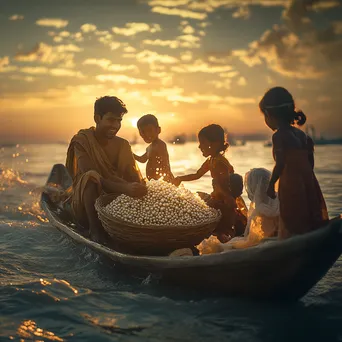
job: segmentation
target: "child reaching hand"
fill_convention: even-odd
[[[279,238],[286,238],[298,234],[303,234],[320,227],[328,221],[328,215],[326,205],[318,182],[313,171],[314,165],[314,145],[312,139],[301,130],[294,126],[295,123],[300,126],[306,122],[306,117],[303,112],[295,110],[295,104],[292,95],[285,89],[281,87],[275,87],[266,92],[266,93],[260,102],[259,107],[265,117],[265,124],[275,132],[272,137],[273,149],[273,155],[276,163],[269,184],[267,192],[269,197],[275,198],[275,183],[279,180],[280,223],[279,232]]]
[[[159,138],[161,131],[157,118],[153,114],[148,114],[143,116],[138,120],[137,125],[140,135],[146,143],[151,144],[147,147],[145,155],[140,156],[134,155],[135,160],[142,163],[147,163],[146,168],[146,176],[148,180],[153,179],[157,180],[161,178],[165,181],[172,183],[174,179],[174,177],[171,171],[168,153],[166,143]]]
[[[232,237],[236,235],[233,227],[237,223],[239,216],[236,210],[238,206],[237,202],[241,204],[241,201],[237,201],[242,192],[242,179],[236,178],[241,184],[241,192],[236,194],[232,193],[233,188],[231,182],[231,176],[234,172],[234,168],[225,157],[224,153],[227,149],[229,145],[225,139],[225,134],[223,128],[216,124],[212,124],[201,129],[198,135],[199,143],[199,147],[203,155],[207,159],[198,171],[194,174],[175,177],[174,184],[178,186],[181,182],[197,180],[210,171],[212,179],[213,190],[208,204],[216,208],[221,210],[223,217],[216,231],[217,236],[221,242],[226,242]],[[244,228],[240,229],[243,233]]]

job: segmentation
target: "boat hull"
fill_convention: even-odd
[[[297,300],[306,294],[328,271],[342,253],[342,220],[338,219],[333,221],[327,226],[307,234],[293,237],[286,240],[275,240],[252,247],[243,249],[234,249],[221,253],[199,256],[168,257],[162,256],[138,256],[121,253],[86,238],[76,230],[76,226],[65,220],[49,202],[47,195],[43,194],[41,204],[52,226],[66,234],[75,241],[91,248],[95,251],[110,258],[116,266],[121,266],[127,271],[146,276],[152,274],[157,275],[161,283],[175,284],[181,287],[222,295],[275,300]]]

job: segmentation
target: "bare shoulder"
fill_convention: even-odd
[[[167,146],[165,142],[159,139],[153,144],[151,144],[151,148],[155,151],[162,152],[167,151]]]
[[[114,142],[124,144],[129,144],[129,143],[126,139],[116,136],[115,136],[113,140]]]

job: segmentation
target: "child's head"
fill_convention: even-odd
[[[146,114],[139,119],[137,123],[138,130],[140,135],[146,143],[150,143],[156,140],[161,132],[161,128],[160,127],[157,119],[154,115],[150,114]]]
[[[275,87],[268,90],[260,101],[259,106],[260,109],[264,115],[267,126],[274,130],[278,129],[280,125],[287,124],[291,125],[296,124],[300,126],[306,122],[306,117],[304,113],[295,109],[295,104],[292,95],[285,88],[281,87]]]
[[[220,125],[215,124],[211,124],[201,129],[198,135],[199,143],[199,147],[204,157],[207,157],[211,155],[215,155],[221,152],[225,152],[229,146],[229,145],[225,138],[225,133],[223,129]]]
[[[262,168],[255,168],[247,172],[245,176],[245,187],[248,197],[252,202],[256,202],[256,197],[263,197],[267,198],[267,190],[271,177],[271,173],[269,170]]]
[[[121,123],[123,115],[127,113],[126,105],[118,98],[114,96],[104,96],[96,100],[94,106],[94,119],[96,123],[96,130],[102,135],[108,139],[113,138],[117,133],[121,127]]]

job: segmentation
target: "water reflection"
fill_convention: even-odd
[[[47,330],[43,330],[43,329],[38,327],[36,322],[32,320],[26,320],[22,322],[18,328],[17,333],[19,337],[24,338],[25,338],[36,341],[36,342],[40,341],[44,341],[44,339],[46,339],[52,341],[57,341],[62,342],[65,340],[54,334],[54,333]],[[10,339],[14,339],[14,337],[10,335]],[[36,339],[36,337],[43,338],[40,340],[41,339]]]

